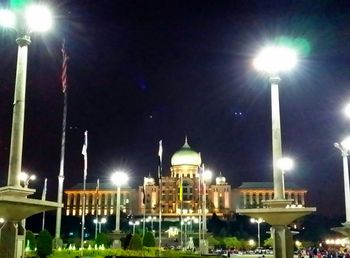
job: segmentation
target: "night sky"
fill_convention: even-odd
[[[293,157],[296,163],[295,169],[286,175],[286,180],[308,189],[307,206],[316,206],[320,213],[330,216],[345,216],[342,163],[340,153],[332,144],[350,133],[350,120],[346,120],[342,113],[343,106],[350,98],[350,5],[345,1],[263,1],[259,0],[211,1],[117,1],[67,0],[49,2],[55,14],[54,30],[44,35],[33,34],[29,52],[23,162],[23,170],[37,174],[38,180],[31,185],[41,193],[44,177],[48,177],[48,195],[50,200],[56,200],[59,167],[63,96],[60,83],[62,38],[66,38],[66,47],[70,57],[68,70],[69,96],[65,176],[65,189],[82,181],[83,167],[82,145],[84,131],[89,130],[88,166],[88,182],[95,182],[97,178],[108,181],[114,169],[125,169],[131,176],[130,184],[136,187],[149,172],[156,177],[158,141],[163,139],[164,157],[164,174],[169,176],[170,156],[183,145],[186,135],[193,150],[201,152],[203,162],[218,175],[220,170],[234,188],[247,181],[272,181],[272,167],[270,89],[267,77],[255,71],[252,66],[252,60],[259,49],[267,43],[286,40],[301,46],[299,64],[295,70],[281,75],[280,95],[283,147],[284,154]],[[0,167],[2,184],[6,184],[7,176],[17,49],[15,41],[16,32],[0,29]]]

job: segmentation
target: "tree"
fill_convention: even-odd
[[[216,237],[210,236],[207,238],[208,244],[208,245],[212,247],[216,247],[216,246],[220,245],[220,241],[215,238]]]
[[[131,250],[142,250],[142,242],[141,238],[139,234],[134,234],[131,239],[130,241],[129,248]]]
[[[154,236],[152,232],[147,231],[146,233],[145,231],[145,234],[143,238],[143,246],[148,247],[155,247],[155,240]]]
[[[37,253],[40,258],[44,258],[48,256],[52,253],[52,238],[50,234],[47,230],[44,230],[40,232],[37,240]]]
[[[25,242],[26,247],[29,240],[29,244],[30,250],[35,250],[36,244],[35,236],[34,235],[32,231],[28,230],[26,231]]]
[[[242,244],[240,240],[239,240],[235,237],[226,237],[224,238],[224,242],[226,246],[226,247],[231,248],[241,248]]]
[[[264,242],[263,246],[266,247],[272,247],[273,245],[273,240],[270,236],[270,238],[266,239]]]

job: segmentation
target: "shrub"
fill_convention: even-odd
[[[27,244],[29,240],[29,244],[30,250],[35,250],[36,244],[36,242],[35,237],[32,231],[27,230],[26,233],[25,240],[25,244],[27,248]]]
[[[155,240],[154,236],[152,232],[147,231],[146,233],[145,231],[145,234],[143,238],[143,246],[148,247],[155,247]]]
[[[129,248],[131,250],[142,250],[142,242],[141,238],[139,234],[134,234],[131,239],[130,241]]]
[[[107,246],[108,238],[106,234],[104,233],[99,233],[96,238],[95,243],[96,244],[99,246],[103,244],[105,246]]]
[[[48,256],[52,253],[52,238],[50,234],[47,230],[44,230],[40,232],[38,237],[37,240],[37,253],[39,257],[44,258]]]

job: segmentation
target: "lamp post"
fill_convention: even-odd
[[[130,224],[133,228],[133,234],[135,234],[135,230],[136,226],[140,225],[140,221],[136,220],[138,221],[129,221],[129,226]]]
[[[11,143],[9,160],[8,181],[8,186],[20,187],[20,175],[22,163],[23,136],[24,126],[25,97],[27,68],[28,47],[31,42],[30,35],[33,32],[43,32],[49,30],[52,24],[52,19],[50,11],[44,5],[31,5],[21,12],[17,18],[14,13],[9,10],[0,10],[0,25],[14,29],[17,31],[18,36],[16,40],[18,47],[17,67],[16,76],[13,112],[11,135]]]
[[[203,223],[203,240],[207,229],[206,221],[207,211],[207,203],[206,205],[207,189],[206,184],[210,182],[212,178],[213,173],[209,170],[205,170],[203,165],[202,181],[203,185],[202,205]]]
[[[343,167],[344,183],[345,201],[346,221],[345,223],[349,224],[350,222],[350,190],[349,177],[348,158],[350,147],[350,137],[348,137],[340,143],[334,143],[335,147],[340,150],[342,156],[343,162]]]
[[[101,220],[95,219],[93,221],[95,225],[95,240],[97,237],[97,232],[100,233],[101,233],[101,228],[103,223],[104,225],[107,221],[107,219],[105,218],[101,218]]]
[[[151,230],[153,234],[154,225],[153,223],[154,221],[154,220],[158,219],[154,216],[150,216],[146,219],[147,223],[149,220],[151,223]]]
[[[285,172],[289,171],[294,168],[294,163],[293,159],[292,159],[288,157],[284,157],[277,161],[277,167],[281,169],[282,173],[282,191],[284,199],[285,197],[285,183],[284,176]]]
[[[282,159],[282,153],[281,132],[280,119],[279,96],[279,87],[278,85],[281,80],[279,76],[279,72],[290,70],[296,65],[297,59],[296,52],[289,48],[278,46],[264,48],[255,59],[253,64],[257,70],[265,72],[268,74],[271,85],[271,102],[272,124],[272,137],[273,159],[273,171],[274,193],[274,200],[283,200],[285,199],[283,190],[284,182],[282,169],[277,164],[278,161]]]
[[[250,221],[251,223],[255,223],[257,224],[257,228],[258,244],[258,248],[262,247],[261,246],[261,240],[260,229],[260,225],[263,221],[264,223],[264,220],[260,218],[259,219],[251,218]]]
[[[115,232],[119,232],[120,230],[120,197],[121,185],[123,185],[127,183],[128,179],[128,177],[126,173],[122,171],[117,171],[113,173],[111,179],[114,185],[116,185],[117,189],[116,208],[116,215]]]

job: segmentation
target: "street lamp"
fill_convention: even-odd
[[[203,223],[203,240],[207,230],[206,219],[207,213],[206,194],[207,189],[206,188],[206,184],[211,182],[211,181],[213,174],[210,170],[205,170],[203,164],[202,182],[203,186],[202,205]]]
[[[126,184],[128,180],[128,176],[125,172],[121,171],[115,171],[112,175],[111,180],[116,187],[117,187],[116,214],[115,233],[120,231],[120,195],[121,185],[122,185]]]
[[[260,218],[259,219],[251,218],[250,221],[251,223],[255,223],[257,224],[258,236],[258,248],[262,247],[261,246],[261,242],[260,231],[260,225],[263,221],[264,223],[264,220]]]
[[[133,234],[135,234],[135,227],[139,225],[140,225],[140,221],[136,220],[138,221],[129,221],[129,226],[130,224],[133,228]]]
[[[262,71],[268,74],[271,85],[271,102],[272,124],[272,136],[273,158],[273,169],[274,191],[274,200],[285,200],[283,188],[284,182],[282,169],[276,164],[282,157],[281,129],[280,122],[279,95],[279,88],[278,84],[280,81],[279,72],[291,70],[297,64],[297,55],[295,51],[286,47],[276,46],[267,47],[262,50],[254,60],[253,65],[258,71]]]
[[[285,172],[292,170],[294,166],[294,160],[288,157],[284,157],[277,161],[277,166],[282,172],[282,186],[283,196],[285,199],[285,183],[284,176]]]
[[[26,188],[28,188],[29,184],[30,181],[34,181],[36,178],[37,177],[33,174],[29,175],[29,174],[25,172],[21,172],[19,176],[20,182],[23,182],[23,186]]]
[[[146,222],[149,222],[150,220],[151,224],[151,230],[153,233],[154,226],[153,222],[155,222],[153,221],[157,219],[157,217],[153,216],[149,216],[148,218],[147,216]]]
[[[18,47],[17,67],[14,98],[11,137],[11,141],[8,176],[8,186],[20,186],[20,176],[22,161],[23,135],[24,127],[25,94],[26,88],[27,61],[28,53],[28,47],[31,42],[30,35],[33,32],[43,32],[48,30],[52,25],[52,17],[48,8],[43,5],[30,5],[25,10],[18,12],[18,16],[13,12],[6,9],[0,11],[0,25],[6,27],[14,29],[17,31],[18,36],[16,40]]]
[[[349,173],[348,162],[348,158],[350,147],[350,137],[348,137],[340,143],[334,143],[335,147],[340,150],[342,156],[343,162],[343,167],[344,183],[345,201],[346,221],[345,223],[350,223],[350,192]]]
[[[101,233],[101,229],[102,225],[103,224],[107,223],[107,219],[105,218],[101,218],[101,220],[95,219],[93,221],[95,225],[95,240],[97,237],[97,232],[100,233]]]

